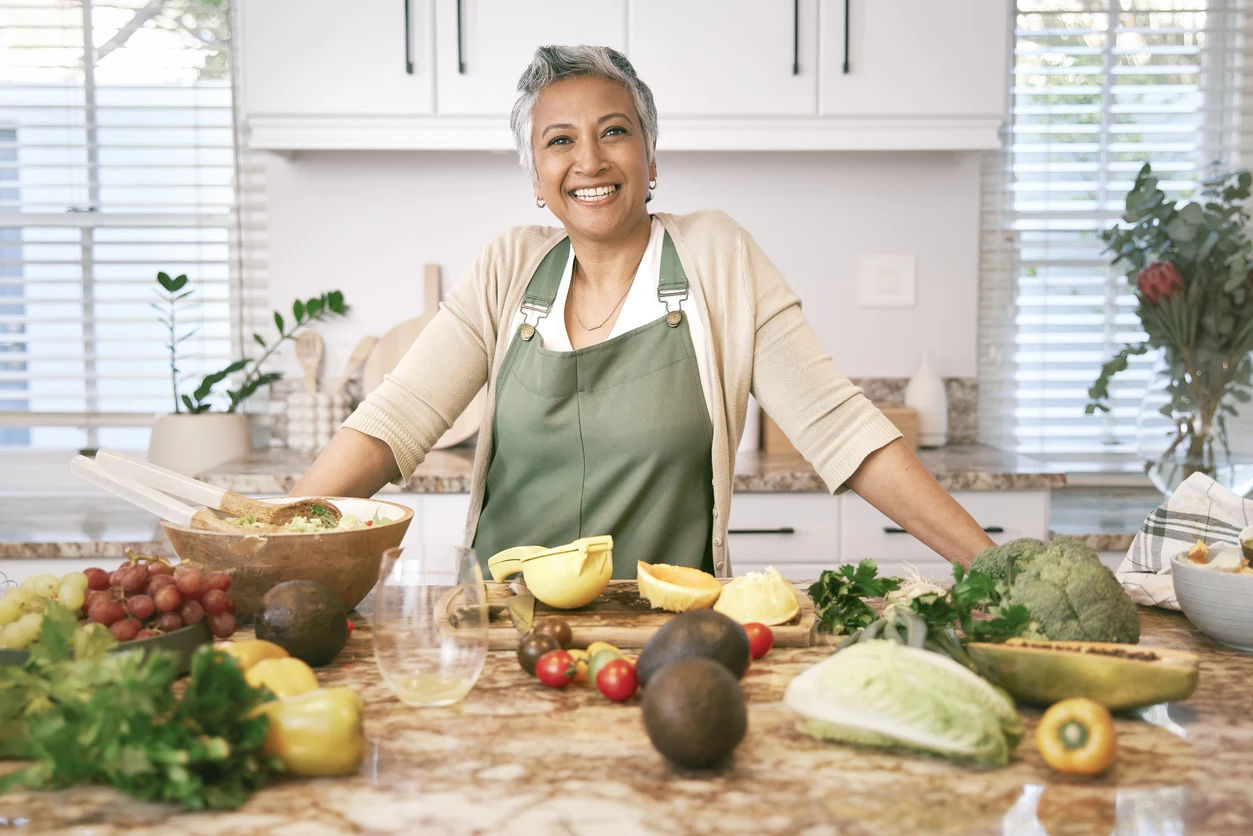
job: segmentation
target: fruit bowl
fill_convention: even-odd
[[[344,514],[351,514],[365,521],[379,517],[380,523],[369,527],[308,533],[263,531],[241,528],[239,532],[194,529],[162,521],[162,526],[180,562],[208,571],[226,571],[231,577],[230,594],[238,609],[236,616],[242,622],[252,622],[263,596],[271,587],[288,580],[314,580],[329,587],[349,611],[358,604],[376,583],[383,551],[399,546],[413,517],[413,510],[399,504],[375,500],[329,497]]]
[[[167,633],[147,638],[120,643],[110,652],[122,652],[134,650],[140,650],[146,653],[155,650],[164,650],[173,651],[178,654],[177,670],[180,675],[189,672],[191,656],[199,646],[210,643],[213,639],[207,619],[196,624]],[[28,650],[0,649],[0,665],[23,665],[30,655]]]
[[[1174,589],[1182,611],[1197,629],[1224,645],[1240,650],[1253,652],[1253,585],[1253,575],[1217,571],[1196,565],[1178,555],[1171,562]]]

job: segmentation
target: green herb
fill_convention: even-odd
[[[191,674],[182,700],[175,699],[176,655],[165,651],[108,653],[113,638],[103,628],[78,630],[72,613],[50,609],[38,641],[32,645],[30,659],[21,667],[0,668],[0,726],[5,756],[31,758],[37,762],[0,780],[0,793],[13,788],[53,789],[82,784],[108,784],[142,800],[177,802],[190,809],[236,809],[261,785],[277,764],[261,759],[268,719],[249,715],[269,695],[248,685],[234,659],[208,646],[199,648],[192,659]]]
[[[320,504],[315,503],[310,508],[310,515],[319,518],[328,528],[336,528],[338,525],[338,521],[327,508]]]
[[[808,590],[822,628],[831,632],[850,632],[865,627],[875,621],[877,616],[873,609],[861,599],[868,598],[880,598],[900,587],[899,579],[877,577],[877,561],[865,558],[856,567],[848,563],[835,571],[825,570]]]

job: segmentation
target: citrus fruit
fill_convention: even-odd
[[[788,623],[798,614],[800,607],[795,590],[773,567],[768,567],[764,572],[751,572],[734,579],[724,587],[714,609],[743,624],[755,622],[770,626]]]
[[[653,608],[677,612],[710,608],[722,593],[722,585],[712,576],[698,569],[665,564],[648,564],[641,561],[638,565],[637,574],[640,595],[648,600]]]

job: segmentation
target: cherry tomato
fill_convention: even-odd
[[[347,623],[347,632],[350,637],[355,627],[355,626],[352,620],[348,618]]]
[[[758,623],[749,623],[743,625],[749,639],[751,658],[755,660],[764,656],[771,648],[773,644],[773,634],[771,629],[766,625]]]
[[[605,663],[600,669],[596,678],[596,684],[601,693],[608,699],[619,702],[624,702],[632,697],[636,692],[638,685],[635,667],[630,662],[623,659],[617,659]]]
[[[535,674],[544,684],[554,688],[564,688],[571,682],[577,671],[574,659],[566,651],[558,649],[545,653],[536,663]]]

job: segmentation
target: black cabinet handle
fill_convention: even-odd
[[[843,74],[848,75],[850,71],[850,0],[844,0],[844,58],[842,68]]]
[[[793,5],[793,56],[792,73],[794,76],[799,75],[799,0],[794,0]]]
[[[466,69],[463,52],[463,39],[462,0],[456,0],[457,22],[457,48],[458,74],[465,74]]]
[[[903,534],[907,533],[905,529],[899,527],[889,526],[885,526],[883,530],[885,534]],[[1004,533],[1003,527],[999,526],[989,526],[982,529],[987,533],[998,533],[996,534]]]
[[[404,31],[405,53],[405,69],[406,73],[412,75],[414,72],[414,67],[412,59],[411,32],[411,0],[404,0]]]
[[[794,527],[782,527],[773,529],[732,529],[728,530],[728,535],[788,535],[796,533]]]

